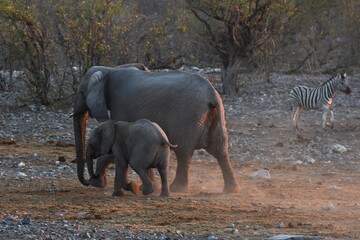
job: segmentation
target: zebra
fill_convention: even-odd
[[[307,110],[313,109],[322,111],[322,128],[324,129],[327,125],[326,121],[327,113],[330,113],[331,117],[330,120],[330,128],[334,128],[334,114],[329,108],[332,103],[333,98],[337,90],[344,92],[347,94],[351,94],[351,90],[347,83],[346,74],[338,74],[325,82],[320,86],[314,88],[310,88],[305,86],[298,85],[294,87],[290,92],[290,99],[293,110],[293,124],[296,131],[300,131],[298,124],[299,113],[304,109]]]

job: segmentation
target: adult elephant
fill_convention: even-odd
[[[216,158],[221,168],[225,185],[223,191],[227,193],[239,192],[239,187],[228,155],[228,140],[223,105],[219,95],[207,80],[197,75],[179,71],[161,72],[148,72],[130,67],[121,68],[94,67],[89,70],[80,84],[75,100],[73,114],[78,176],[80,182],[87,186],[91,183],[84,178],[84,161],[85,129],[88,111],[90,116],[102,121],[109,118],[108,111],[111,119],[132,122],[144,118],[159,124],[166,134],[170,142],[179,145],[175,150],[178,164],[175,178],[170,187],[171,192],[188,192],[189,168],[191,158],[195,149],[203,148]]]

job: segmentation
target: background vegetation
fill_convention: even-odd
[[[271,81],[271,72],[283,72],[287,73],[310,72],[333,73],[339,71],[355,71],[360,63],[359,51],[360,47],[360,2],[356,0],[321,0],[317,1],[289,0],[227,0],[223,1],[207,0],[181,1],[171,0],[5,0],[0,0],[0,90],[14,90],[14,79],[21,79],[34,100],[46,105],[73,94],[82,76],[88,68],[94,65],[106,65],[111,66],[133,62],[142,62],[151,69],[167,68],[176,69],[184,65],[221,67],[225,94],[235,95],[238,88],[237,84],[242,79],[238,77],[243,71],[260,74],[267,81]]]

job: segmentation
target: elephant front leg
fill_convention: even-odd
[[[126,187],[124,174],[125,170],[124,167],[119,164],[116,164],[115,173],[114,187],[114,191],[112,195],[112,196],[117,197],[123,196],[125,195],[123,189],[122,191],[122,187]]]
[[[98,177],[96,178],[91,178],[90,180],[90,184],[95,187],[106,187],[107,185],[107,175],[109,163],[110,164],[114,162],[114,158],[113,154],[105,154],[107,155],[100,156],[97,160],[96,166],[96,170],[95,175]]]
[[[113,196],[123,196],[124,194],[122,189],[133,192],[134,194],[138,194],[139,191],[139,187],[137,181],[131,181],[129,184],[128,179],[128,164],[125,160],[121,155],[117,154],[116,156],[117,156],[115,160],[115,172],[114,189]]]
[[[124,189],[125,190],[130,191],[134,194],[137,195],[139,193],[139,189],[140,189],[137,181],[135,180],[134,180],[130,182],[128,180],[128,164],[126,164],[126,166],[124,168],[123,177],[121,177],[122,185]]]

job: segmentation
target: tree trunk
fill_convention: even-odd
[[[240,66],[240,62],[238,61],[231,61],[229,65],[226,67],[224,67],[225,71],[225,74],[224,74],[222,79],[223,83],[223,94],[227,95],[230,97],[235,97],[237,92],[237,83],[238,71]]]

